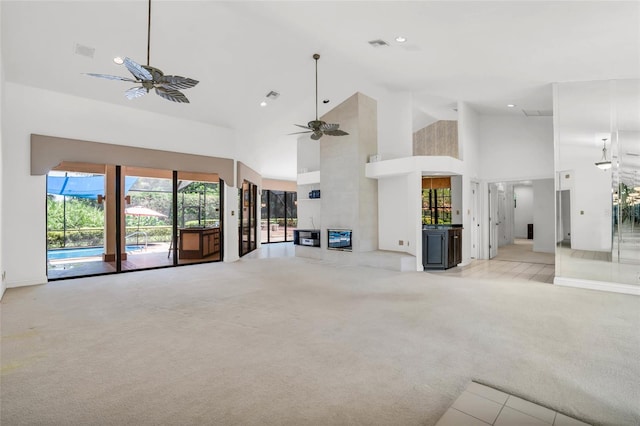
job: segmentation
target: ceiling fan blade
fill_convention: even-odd
[[[311,135],[311,139],[315,140],[319,140],[323,135],[324,134],[320,131],[316,131]]]
[[[177,90],[173,89],[168,89],[161,87],[156,87],[156,93],[163,98],[174,102],[183,103],[190,103],[188,99],[184,94]]]
[[[193,79],[180,76],[165,75],[158,80],[156,86],[162,87],[170,89],[185,89],[192,88],[200,82]]]
[[[312,130],[310,130],[308,131],[296,132],[288,134],[289,135],[303,134],[312,133]]]
[[[134,87],[125,91],[125,97],[130,100],[134,99],[135,98],[141,97],[147,94],[148,92],[145,88],[140,86],[141,87]]]
[[[334,130],[326,130],[325,129],[324,134],[332,136],[340,136],[349,135],[348,133],[341,130],[337,130],[338,129]]]
[[[102,74],[90,73],[83,73],[85,74],[94,77],[103,78],[113,80],[117,80],[133,82],[137,82],[137,80],[134,80],[129,78],[111,75]]]
[[[147,80],[153,80],[153,77],[151,73],[140,65],[131,59],[127,57],[124,60],[124,65],[137,79],[142,81]]]
[[[305,129],[312,130],[314,130],[310,127],[302,125],[294,124],[294,125]]]
[[[329,131],[336,130],[339,128],[339,124],[323,123],[320,127],[321,130],[325,131]]]

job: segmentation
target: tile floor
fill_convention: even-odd
[[[472,381],[465,390],[439,420],[436,426],[484,426],[488,425],[503,426],[543,426],[547,425],[560,426],[584,426],[588,424],[547,408],[487,386]]]
[[[555,275],[555,255],[551,253],[545,253],[533,252],[533,240],[516,239],[513,244],[500,247],[497,256],[490,260],[473,260],[469,265],[455,267],[445,271],[431,271],[434,273],[465,278],[486,279],[526,280],[547,283],[552,283]]]
[[[487,279],[501,279],[534,281],[546,283],[552,283],[555,275],[555,266],[546,264],[533,263],[513,261],[504,261],[492,259],[490,260],[474,260],[468,265],[461,267],[460,266],[443,271],[430,271],[430,273],[466,278]]]

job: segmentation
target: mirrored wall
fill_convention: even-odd
[[[556,148],[556,242],[556,280],[613,283],[640,287],[640,80],[617,80],[584,82],[560,83],[555,86],[554,99],[554,121]]]

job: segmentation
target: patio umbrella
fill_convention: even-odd
[[[167,215],[145,207],[139,206],[135,206],[133,207],[129,207],[125,208],[125,214],[136,216],[146,216],[163,217],[167,217]]]
[[[138,225],[137,229],[139,232],[140,220],[140,216],[161,217],[167,217],[167,215],[145,207],[141,206],[134,206],[125,208],[125,214],[134,216],[138,216]],[[136,234],[136,244],[138,244],[138,238]]]

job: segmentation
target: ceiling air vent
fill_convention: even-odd
[[[94,58],[95,48],[90,47],[79,44],[75,44],[75,53],[79,55],[91,58]]]
[[[266,94],[266,98],[273,100],[277,99],[280,95],[279,93],[274,91],[270,91],[270,92]]]
[[[522,110],[525,116],[530,117],[550,116],[549,117],[553,116],[553,110]]]
[[[379,39],[375,40],[372,40],[368,42],[370,45],[376,48],[389,46],[389,44],[383,40]]]

